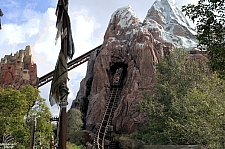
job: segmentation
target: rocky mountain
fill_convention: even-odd
[[[141,125],[143,125],[148,119],[144,113],[140,113],[135,110],[135,106],[141,101],[143,93],[147,92],[151,92],[151,89],[154,85],[155,78],[154,73],[156,69],[155,66],[166,53],[167,55],[174,46],[184,46],[189,49],[196,47],[197,42],[194,35],[194,31],[190,26],[181,11],[177,7],[173,0],[156,0],[152,7],[149,10],[144,21],[142,23],[130,6],[120,8],[113,13],[104,37],[104,41],[101,47],[92,53],[92,55],[88,63],[87,74],[80,84],[80,89],[75,100],[73,102],[71,108],[76,108],[81,110],[84,121],[86,125],[86,129],[92,131],[96,128],[96,124],[100,122],[104,115],[105,109],[113,82],[113,77],[117,69],[121,67],[123,68],[122,88],[119,101],[114,113],[112,120],[112,124],[115,132],[120,133],[131,133]]]
[[[156,0],[153,5],[149,10],[145,19],[143,23],[145,28],[149,28],[148,29],[154,36],[154,32],[160,32],[161,36],[160,34],[161,39],[158,40],[163,40],[163,41],[172,43],[176,46],[183,46],[189,49],[193,49],[192,48],[197,46],[197,41],[194,35],[197,33],[190,26],[187,20],[183,14],[178,8],[174,0]]]

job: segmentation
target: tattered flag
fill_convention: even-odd
[[[67,66],[67,58],[72,59],[74,52],[75,54],[74,46],[71,29],[70,20],[69,16],[66,10],[68,6],[65,4],[64,0],[59,0],[58,2],[56,11],[57,19],[56,25],[57,29],[56,42],[60,35],[61,36],[61,40],[67,44],[66,49],[63,49],[66,47],[61,47],[61,48],[57,62],[55,68],[53,78],[51,85],[49,100],[52,107],[55,103],[59,105],[61,100],[62,101],[66,101],[68,94],[69,94],[67,86],[68,73]]]
[[[59,55],[55,68],[53,78],[51,85],[50,94],[49,98],[50,104],[52,107],[54,104],[58,104],[59,106],[60,101],[67,97],[68,93],[68,89],[65,82],[66,82],[68,78],[67,63],[65,59],[64,54],[63,54],[61,49]]]
[[[56,39],[55,37],[56,43],[60,35],[62,37],[60,38],[65,38],[67,35],[68,40],[67,41],[67,56],[69,59],[73,59],[72,58],[75,52],[74,42],[73,41],[71,27],[70,18],[66,10],[68,6],[64,4],[64,2],[63,0],[59,0],[57,6],[56,12],[57,20],[56,24],[57,30]],[[65,30],[63,30],[63,26],[65,25],[66,26]],[[65,18],[65,22],[63,21]],[[66,24],[63,24],[64,23]]]
[[[1,9],[0,10],[0,31],[2,29],[1,24],[1,17],[4,15]]]

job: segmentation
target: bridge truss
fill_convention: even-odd
[[[78,57],[75,59],[67,63],[68,68],[68,72],[69,71],[84,63],[89,60],[91,53],[96,50],[101,49],[102,45],[101,45],[97,47]],[[53,77],[54,71],[52,71],[43,76],[38,79],[38,88],[42,86],[51,81],[52,81]]]

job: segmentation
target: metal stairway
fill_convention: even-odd
[[[113,130],[112,124],[112,120],[114,113],[114,112],[117,107],[117,105],[120,99],[121,90],[121,86],[113,86],[111,89],[109,97],[105,110],[103,117],[100,123],[97,127],[97,129],[94,140],[94,147],[97,149],[111,148],[115,148],[116,149],[115,142],[113,142],[113,139],[110,134]]]

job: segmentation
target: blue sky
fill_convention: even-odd
[[[58,0],[0,0],[0,7],[5,15],[1,18],[2,26],[2,30],[0,30],[0,58],[2,58],[6,55],[13,53],[26,47],[26,45],[31,45],[33,58],[34,62],[37,64],[38,70],[38,78],[53,70],[57,59],[60,47],[59,43],[55,44],[55,37],[56,33],[55,22],[56,21],[55,8]],[[115,0],[111,1],[101,0],[69,0],[69,14],[71,19],[71,23],[75,47],[75,53],[74,58],[75,58],[100,45],[103,41],[104,34],[111,16],[118,8],[130,5],[139,18],[142,21],[155,0]],[[75,99],[77,91],[78,91],[81,79],[85,76],[86,70],[86,63],[69,72],[70,81],[68,84],[70,91],[68,102],[69,102],[68,109],[70,108],[73,99]],[[40,88],[41,96],[47,100],[47,104],[49,105],[48,98],[50,83]],[[190,3],[196,3],[196,0],[175,0],[179,8],[183,5]],[[50,107],[53,116],[58,114],[58,107],[56,106]]]

